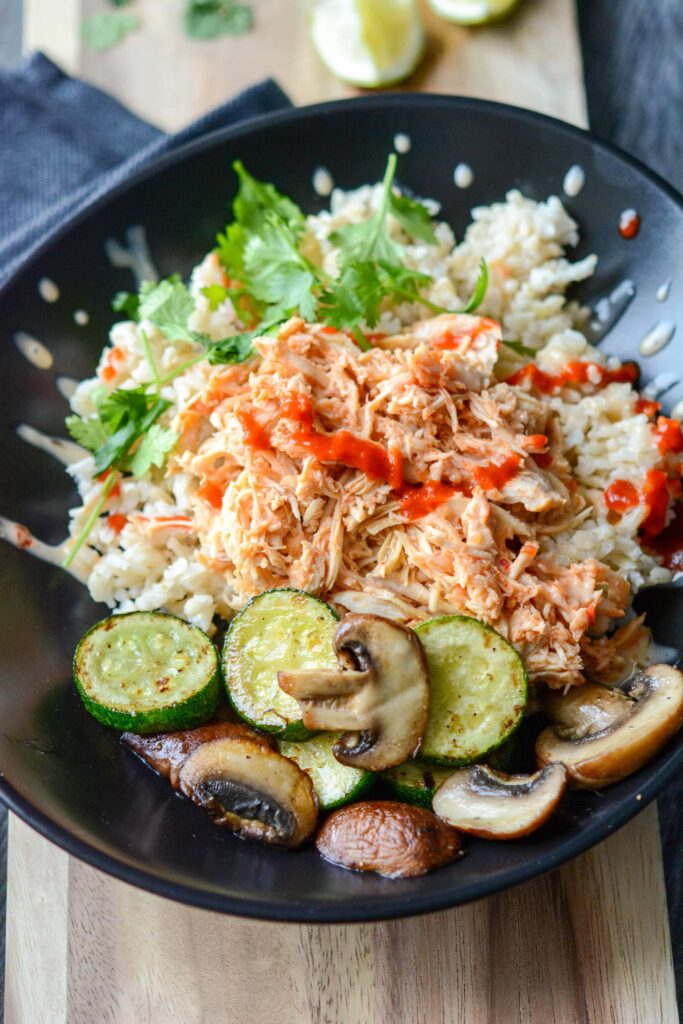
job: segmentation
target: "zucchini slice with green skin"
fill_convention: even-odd
[[[416,805],[431,809],[433,796],[437,789],[452,773],[452,769],[426,764],[418,760],[409,760],[403,764],[385,771],[381,775],[382,780],[390,788],[397,799]]]
[[[292,760],[311,777],[321,811],[326,811],[336,808],[359,798],[368,791],[375,779],[375,773],[341,764],[334,756],[333,748],[341,733],[322,733],[304,741],[296,741],[278,740],[279,751],[283,756]]]
[[[337,669],[338,663],[334,645],[334,633],[339,617],[325,602],[305,592],[292,589],[275,589],[257,596],[233,619],[227,634],[223,650],[223,669],[229,700],[239,716],[254,727],[289,740],[303,740],[313,735],[301,722],[301,710],[298,702],[283,691],[278,684],[278,671],[324,668]]]
[[[463,616],[446,616],[426,621],[415,628],[425,650],[430,676],[430,713],[420,752],[420,759],[433,764],[463,766],[481,760],[504,743],[520,723],[527,703],[527,674],[523,661],[517,652],[496,630],[474,618]]]
[[[209,637],[200,629],[175,616],[158,612],[134,612],[110,617],[97,623],[82,638],[76,650],[73,663],[74,681],[86,709],[101,723],[120,730],[141,734],[188,729],[204,723],[215,715],[221,699],[221,676],[218,652]]]

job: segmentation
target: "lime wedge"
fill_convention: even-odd
[[[400,82],[410,76],[421,60],[424,50],[425,39],[418,0],[319,0],[312,14],[311,31],[314,44],[322,61],[332,73],[344,81],[362,88],[376,88]]]
[[[437,14],[450,21],[463,25],[478,25],[487,23],[504,17],[513,11],[518,4],[519,0],[429,0],[431,7]]]

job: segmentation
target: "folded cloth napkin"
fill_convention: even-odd
[[[172,136],[137,117],[111,97],[84,82],[70,78],[41,53],[28,57],[15,71],[0,71],[0,270],[0,284],[48,234],[86,204],[153,159],[211,131],[289,106],[291,102],[272,79],[256,84]],[[0,803],[0,1019],[2,1015],[4,973],[6,814]]]
[[[0,284],[49,231],[71,216],[75,211],[158,156],[207,133],[290,105],[288,98],[272,79],[256,84],[177,133],[169,136],[136,116],[100,90],[67,76],[41,53],[28,57],[15,71],[0,72],[0,139],[3,145],[0,166]]]

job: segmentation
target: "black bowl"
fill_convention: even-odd
[[[113,318],[111,294],[133,284],[128,271],[113,270],[104,252],[107,238],[122,238],[128,225],[143,223],[160,273],[187,272],[208,249],[226,218],[234,184],[229,163],[239,156],[257,176],[272,180],[310,211],[324,205],[311,188],[311,175],[320,164],[330,169],[337,185],[348,188],[380,178],[395,132],[409,133],[413,149],[399,161],[399,181],[419,194],[440,199],[445,217],[461,235],[473,205],[499,200],[512,186],[537,199],[561,191],[565,171],[576,162],[586,170],[586,187],[566,204],[582,228],[577,255],[595,251],[601,258],[596,276],[577,295],[589,303],[628,277],[636,283],[637,294],[603,346],[624,358],[636,358],[639,339],[661,318],[683,323],[680,259],[683,248],[683,207],[678,196],[646,169],[586,133],[530,112],[489,103],[448,97],[396,95],[287,111],[207,138],[174,153],[91,206],[43,245],[0,294],[0,329],[5,363],[1,379],[0,512],[27,524],[43,539],[61,541],[74,492],[59,464],[17,438],[13,427],[22,420],[50,433],[62,433],[66,405],[54,387],[56,375],[90,376]],[[160,894],[216,910],[264,918],[326,922],[378,919],[433,910],[481,897],[556,866],[613,832],[647,804],[683,764],[681,737],[637,775],[600,793],[569,796],[550,825],[528,839],[507,844],[473,841],[465,860],[425,878],[399,881],[346,872],[328,865],[310,849],[293,854],[244,843],[210,824],[208,818],[119,746],[117,735],[94,722],[81,707],[70,682],[70,658],[78,637],[106,611],[66,574],[3,545],[0,595],[0,796],[18,815],[69,852],[116,876]],[[683,622],[682,593],[669,591],[647,599],[657,610],[651,621],[658,641],[674,645]],[[31,367],[10,341],[19,328],[46,342],[56,359],[49,373]],[[665,350],[641,363],[644,380],[682,365],[683,331]],[[638,209],[643,224],[635,240],[623,241],[617,230],[620,212],[629,206]],[[462,160],[473,166],[475,183],[465,191],[453,186],[453,167]],[[44,275],[57,281],[61,300],[52,306],[38,298],[37,283]],[[657,288],[669,277],[675,278],[666,305],[655,300]],[[91,313],[88,327],[75,326],[71,315],[80,307]],[[680,400],[683,384],[668,390],[665,400]]]

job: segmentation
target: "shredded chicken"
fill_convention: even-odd
[[[600,640],[628,607],[629,584],[595,559],[563,568],[542,557],[538,539],[578,522],[585,508],[561,449],[561,435],[549,402],[532,396],[525,388],[497,382],[492,374],[500,342],[500,326],[484,318],[449,313],[415,325],[410,335],[381,339],[366,353],[344,334],[293,318],[276,337],[261,337],[256,344],[261,358],[241,366],[216,368],[206,389],[178,414],[174,427],[182,437],[169,471],[190,473],[195,480],[194,525],[201,558],[207,567],[225,574],[234,591],[234,608],[269,587],[292,586],[318,594],[343,610],[375,612],[409,624],[437,614],[465,613],[490,623],[519,648],[531,677],[558,688],[583,682],[585,666],[608,677],[622,657],[618,640]],[[399,471],[405,483],[354,466],[354,458],[319,459],[301,429],[305,410],[313,437],[326,439],[347,431],[359,449],[368,441]],[[433,508],[419,517],[405,514],[406,493],[419,496],[438,485],[448,485]]]

